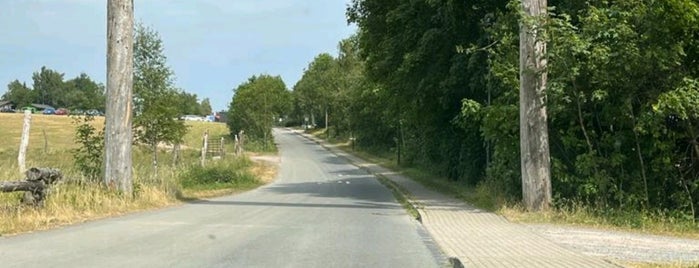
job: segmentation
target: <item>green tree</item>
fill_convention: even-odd
[[[33,84],[33,89],[36,95],[36,101],[42,104],[50,105],[56,107],[65,107],[67,103],[65,99],[65,94],[64,74],[42,66],[39,72],[34,72],[32,76]]]
[[[471,131],[465,132],[452,122],[460,112],[461,100],[465,98],[480,102],[486,102],[487,98],[485,73],[487,73],[487,56],[484,51],[476,48],[489,46],[487,36],[482,28],[508,1],[472,1],[466,6],[460,1],[443,0],[431,1],[402,1],[354,0],[348,8],[348,21],[358,24],[359,54],[365,62],[367,79],[376,86],[371,88],[380,92],[374,92],[386,99],[381,108],[386,115],[380,125],[390,126],[391,139],[384,140],[382,147],[399,151],[402,164],[419,166],[454,180],[465,180],[474,184],[481,180],[487,158],[486,147],[476,125]],[[473,53],[458,53],[461,47],[472,48]]]
[[[6,92],[2,95],[2,100],[11,101],[15,104],[16,108],[20,108],[28,105],[34,102],[35,96],[34,92],[23,83],[19,82],[17,79],[8,84],[8,88]]]
[[[63,98],[65,102],[63,107],[68,107],[72,109],[80,109],[84,110],[95,109],[102,111],[105,111],[105,103],[106,99],[104,86],[95,82],[85,73],[82,73],[78,76],[65,82],[65,95]]]
[[[560,205],[584,203],[596,207],[643,211],[669,210],[696,216],[699,197],[695,179],[696,167],[693,145],[699,142],[692,133],[694,116],[682,116],[682,110],[692,106],[694,83],[699,76],[699,4],[691,0],[663,1],[624,0],[616,1],[564,1],[549,1],[552,13],[545,20],[547,33],[539,38],[547,43],[548,81],[546,97],[554,203]],[[509,200],[522,200],[519,125],[519,32],[523,22],[521,1],[471,1],[464,7],[463,1],[437,0],[399,1],[353,0],[348,9],[348,20],[358,26],[358,54],[364,66],[365,86],[350,91],[352,131],[359,137],[358,144],[400,151],[405,165],[416,165],[453,179],[496,189],[491,192]],[[376,133],[371,125],[388,127],[381,133]]]
[[[272,145],[272,139],[271,130],[275,121],[290,110],[291,106],[291,95],[280,76],[272,76],[264,74],[257,76],[253,76],[244,83],[237,87],[229,107],[227,124],[232,134],[236,134],[242,130],[247,134],[248,140],[258,141],[263,145],[265,149],[269,149]]]
[[[177,144],[182,142],[183,137],[187,129],[183,122],[177,119],[180,114],[178,109],[181,93],[173,88],[173,73],[166,63],[166,57],[163,52],[163,44],[158,34],[152,29],[139,24],[136,28],[134,40],[134,119],[133,123],[136,141],[144,144],[150,147],[153,153],[153,164],[157,169],[158,157],[157,147],[159,143]]]
[[[306,117],[310,117],[313,125],[317,122],[322,122],[326,128],[329,122],[325,122],[326,118],[332,113],[333,107],[334,93],[336,92],[338,84],[337,75],[337,64],[334,58],[328,53],[322,53],[315,57],[315,59],[309,64],[302,77],[293,88],[299,107],[303,112]]]
[[[201,101],[200,105],[201,109],[201,115],[208,115],[212,114],[212,107],[211,107],[209,98],[205,98]]]
[[[189,93],[182,91],[179,95],[178,107],[180,107],[180,111],[181,115],[200,115],[201,111],[201,106],[197,98],[197,94]]]

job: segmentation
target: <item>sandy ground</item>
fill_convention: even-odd
[[[252,171],[254,174],[258,175],[265,184],[271,182],[275,180],[278,172],[278,167],[281,162],[281,158],[277,155],[249,155],[251,160],[260,164],[255,166]]]
[[[602,257],[606,259],[615,260],[621,262],[662,263],[685,264],[689,266],[699,265],[699,240],[679,238],[667,236],[651,235],[617,231],[603,230],[581,227],[540,224],[525,224],[526,227],[553,241],[578,252],[589,255]]]

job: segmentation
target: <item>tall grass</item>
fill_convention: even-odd
[[[217,138],[229,135],[225,124],[200,122],[187,122],[190,127],[177,164],[174,163],[172,149],[162,148],[159,152],[159,168],[155,169],[152,160],[152,152],[146,148],[135,146],[132,153],[134,189],[133,197],[105,190],[99,183],[89,181],[81,176],[74,166],[71,150],[77,146],[73,140],[75,129],[71,118],[63,116],[33,115],[30,136],[30,144],[27,155],[27,167],[51,167],[60,169],[64,175],[64,180],[54,187],[42,208],[19,205],[21,193],[0,193],[0,235],[5,235],[41,229],[136,211],[176,204],[178,199],[202,197],[233,192],[259,186],[253,172],[257,166],[244,159],[228,158],[218,161],[209,161],[206,169],[198,168],[203,132],[208,131],[210,137]],[[0,181],[24,179],[18,169],[17,154],[23,114],[0,114]],[[230,173],[237,174],[246,179],[245,183],[215,184],[209,186],[208,176],[215,176]],[[182,181],[190,180],[201,181],[196,187],[183,187]],[[98,117],[93,123],[98,129],[104,124],[103,118]]]

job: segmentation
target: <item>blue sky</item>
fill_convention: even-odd
[[[318,54],[324,52],[336,54],[338,42],[356,32],[356,26],[346,24],[345,11],[348,0],[135,0],[135,18],[158,31],[164,43],[168,63],[176,74],[176,85],[188,92],[196,93],[200,98],[209,97],[215,110],[227,109],[233,93],[233,89],[253,75],[263,73],[282,76],[289,89],[301,78],[304,67]],[[97,82],[106,83],[106,0],[0,0],[0,95],[6,91],[8,83],[15,79],[31,84],[31,74],[44,66],[65,74],[66,81],[84,71]]]

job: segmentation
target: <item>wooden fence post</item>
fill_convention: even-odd
[[[220,152],[221,158],[224,158],[225,156],[225,141],[224,137],[221,137],[220,148]]]
[[[239,148],[238,150],[239,144],[239,138],[237,134],[235,134],[234,137],[234,155],[237,156],[238,154]]]
[[[243,154],[244,150],[244,140],[245,140],[244,136],[244,132],[242,129],[236,137],[236,148],[235,154],[238,155],[238,156]]]
[[[26,154],[27,148],[29,144],[29,139],[31,120],[31,110],[24,110],[24,117],[23,126],[20,144],[18,156],[18,163],[20,174],[24,173],[26,170]]]
[[[48,140],[46,130],[44,127],[42,130],[44,141],[44,154],[47,154],[48,152]]]
[[[201,163],[202,167],[206,165],[205,164],[206,155],[208,148],[208,131],[209,130],[205,131],[203,139],[203,144],[201,156]]]
[[[180,154],[180,145],[181,144],[177,143],[173,145],[173,165],[177,165],[179,160]]]

